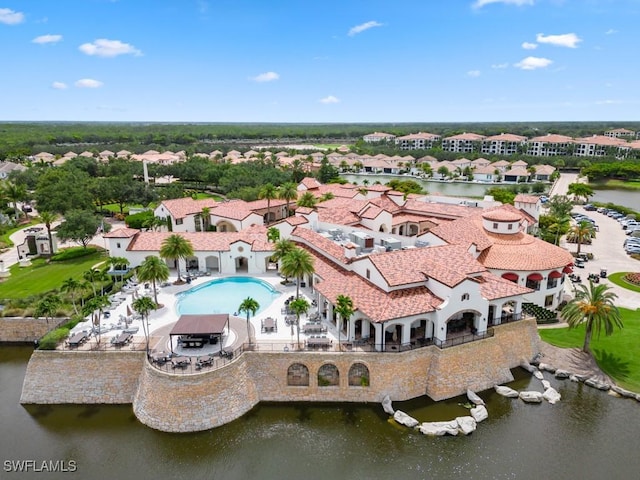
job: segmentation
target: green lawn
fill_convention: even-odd
[[[200,200],[200,199],[211,198],[215,199],[215,201],[222,201],[225,199],[221,196],[216,194],[211,194],[203,192],[199,192],[195,194],[195,199]]]
[[[638,347],[640,343],[640,310],[634,311],[620,307],[621,316],[624,326],[622,330],[616,329],[613,335],[608,337],[603,334],[599,338],[594,335],[591,342],[591,350],[600,368],[611,377],[622,387],[640,393],[640,355],[638,355]],[[554,329],[540,329],[539,334],[544,341],[553,345],[564,348],[578,347],[582,348],[584,341],[584,325],[574,329],[562,328]]]
[[[636,190],[640,190],[640,181],[624,181],[616,179],[608,179],[604,181],[599,181],[590,183],[590,186],[594,189],[598,190],[603,189],[613,189]]]
[[[98,252],[87,256],[61,262],[52,262],[47,264],[45,260],[40,258],[32,260],[32,267],[21,267],[17,264],[10,267],[11,276],[0,283],[0,298],[9,299],[22,298],[43,293],[60,287],[63,281],[70,277],[74,277],[80,280],[84,272],[88,270],[94,265],[107,258],[104,252]]]
[[[608,279],[613,283],[623,288],[636,292],[640,293],[640,286],[636,285],[627,282],[622,278],[629,272],[616,272],[608,275]]]
[[[9,229],[3,234],[0,237],[0,244],[4,244],[4,246],[9,247],[13,246],[13,242],[9,238],[12,234],[20,230],[39,223],[39,218],[31,218],[29,222],[18,225]]]

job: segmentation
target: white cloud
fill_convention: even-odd
[[[350,36],[354,36],[362,32],[375,27],[379,27],[383,26],[383,24],[376,21],[370,21],[353,27],[349,30],[348,35]]]
[[[118,40],[98,39],[91,43],[82,44],[79,48],[79,50],[87,55],[105,57],[115,57],[119,55],[130,54],[137,56],[141,56],[142,52],[131,45]]]
[[[582,41],[575,33],[567,33],[569,34],[551,35],[546,36],[543,34],[537,34],[536,39],[537,42],[570,48],[577,48],[577,44]]]
[[[320,103],[327,104],[332,104],[339,103],[340,101],[338,98],[332,95],[328,95],[328,96],[323,98],[319,100]]]
[[[250,80],[252,80],[256,82],[268,82],[278,80],[280,77],[278,73],[271,71],[267,72],[265,72],[258,75],[254,77],[250,77]]]
[[[491,67],[493,69],[504,69],[508,68],[509,64],[505,62],[505,63],[496,64],[492,64]]]
[[[91,79],[81,79],[75,82],[75,86],[79,88],[98,88],[102,86],[103,86],[103,82],[97,80]]]
[[[540,68],[544,68],[552,64],[552,60],[545,58],[529,56],[514,65],[514,66],[523,70],[534,70]]]
[[[618,31],[614,29],[610,29],[605,32],[605,35],[610,35],[618,33]]]
[[[527,42],[523,42],[521,45],[522,48],[528,50],[533,50],[537,48],[539,46],[535,43]]]
[[[478,77],[481,75],[481,71],[479,70],[472,70],[467,72],[467,76],[474,78]]]
[[[597,101],[594,103],[597,105],[611,105],[622,104],[622,101],[618,100],[614,100],[608,99],[607,100],[603,100]]]
[[[508,5],[524,6],[527,5],[534,5],[535,0],[476,0],[472,6],[474,8],[481,8],[486,5],[497,3]]]
[[[56,81],[52,83],[51,87],[55,89],[62,90],[67,89],[68,87],[66,83]]]
[[[46,35],[42,35],[37,37],[32,40],[32,43],[41,44],[43,44],[56,43],[62,40],[62,35],[54,35],[48,34]]]
[[[12,25],[22,23],[24,20],[24,14],[21,12],[17,12],[7,8],[0,8],[0,22],[8,25]]]

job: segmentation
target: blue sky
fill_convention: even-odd
[[[386,122],[640,120],[640,62],[637,57],[640,40],[640,0],[104,0],[0,0],[0,53],[2,61],[0,120],[45,120],[227,122]]]

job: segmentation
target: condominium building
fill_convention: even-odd
[[[573,138],[567,136],[555,134],[547,134],[547,135],[531,138],[528,142],[527,155],[538,156],[549,156],[566,155],[571,154],[574,142]]]
[[[510,155],[517,154],[521,148],[527,143],[527,137],[506,133],[500,133],[502,134],[487,137],[482,140],[481,148],[482,154]]]
[[[604,132],[604,136],[614,138],[628,139],[632,139],[636,138],[636,132],[623,128],[614,129],[610,130]]]
[[[368,134],[363,137],[363,140],[368,143],[374,143],[384,141],[392,141],[397,137],[394,135],[383,132],[373,132],[375,133]]]
[[[423,132],[417,133],[395,138],[395,144],[402,150],[429,149],[434,147],[435,143],[441,141],[441,136],[434,134]]]
[[[595,156],[616,155],[625,154],[630,148],[629,144],[625,141],[618,138],[601,135],[594,135],[590,137],[575,139],[576,147],[574,154],[578,156]]]
[[[480,150],[482,140],[484,140],[485,136],[473,133],[465,133],[448,137],[447,137],[442,140],[442,147],[443,151],[462,153],[471,153]]]

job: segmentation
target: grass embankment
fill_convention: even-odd
[[[637,354],[640,343],[640,310],[632,310],[620,308],[621,317],[625,328],[621,330],[616,329],[613,335],[607,337],[603,333],[600,337],[593,335],[590,348],[600,368],[622,387],[640,393],[640,355]],[[585,327],[582,325],[574,329],[564,328],[539,330],[539,334],[544,341],[558,347],[567,348],[582,348],[584,341]]]
[[[636,191],[640,190],[640,180],[625,181],[616,179],[606,179],[588,183],[595,190],[615,189],[624,190]]]
[[[107,255],[103,252],[97,252],[86,256],[63,261],[47,263],[45,259],[39,258],[32,260],[32,267],[21,267],[17,264],[10,267],[11,276],[0,284],[0,298],[9,299],[23,298],[44,293],[54,289],[59,289],[63,281],[71,277],[82,280],[82,275],[96,264],[105,259]]]
[[[636,292],[640,293],[640,286],[627,282],[623,277],[629,272],[617,272],[609,275],[608,278],[611,282],[623,288]]]
[[[25,228],[35,225],[39,223],[39,218],[33,218],[27,223],[23,223],[10,228],[0,236],[0,248],[5,248],[9,247],[14,246],[13,242],[10,240],[10,236],[14,233]]]

